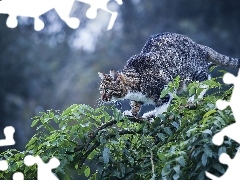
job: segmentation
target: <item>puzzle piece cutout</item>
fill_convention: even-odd
[[[34,28],[37,32],[38,31],[44,28],[44,23],[39,17],[52,9],[55,9],[58,14],[62,20],[63,20],[67,23],[69,27],[73,28],[77,28],[79,25],[80,21],[76,18],[70,18],[69,16],[74,0],[19,0],[3,0],[1,1],[0,2],[0,13],[5,14],[9,14],[9,16],[6,23],[8,27],[12,28],[16,27],[18,23],[17,18],[17,16],[31,17],[34,18]]]
[[[25,165],[30,166],[37,164],[38,168],[37,173],[37,179],[40,180],[46,180],[46,176],[49,179],[54,180],[58,180],[57,176],[51,171],[56,168],[60,165],[60,161],[56,158],[54,157],[50,159],[48,163],[44,163],[40,157],[38,156],[35,157],[31,155],[27,155],[24,159],[24,161]]]
[[[55,157],[51,158],[49,162],[48,163],[44,163],[40,157],[38,156],[35,157],[31,155],[27,155],[24,159],[24,164],[28,166],[33,166],[31,165],[37,164],[38,167],[37,172],[37,179],[40,180],[45,180],[47,176],[47,178],[53,180],[58,180],[57,176],[51,170],[56,168],[60,165],[60,161],[56,158]],[[23,173],[19,172],[15,172],[12,177],[13,179],[14,180],[24,180],[24,176]],[[0,160],[0,171],[4,171],[8,169],[8,164],[6,160],[2,160],[1,162]]]
[[[6,160],[0,160],[0,171],[6,171],[8,168],[8,164]]]
[[[24,159],[24,164],[28,166],[33,166],[31,165],[37,164],[38,167],[37,172],[37,179],[40,180],[45,180],[46,176],[49,179],[54,180],[58,180],[58,179],[54,173],[50,170],[57,168],[60,164],[60,161],[56,158],[55,157],[51,158],[49,162],[48,163],[44,163],[40,157],[38,156],[35,157],[31,155],[27,155]],[[15,131],[14,127],[10,126],[6,126],[8,127],[5,127],[3,132],[4,132],[5,139],[1,140],[0,141],[0,147],[3,146],[15,145],[14,135]],[[0,171],[6,171],[8,168],[8,162],[5,160],[0,160]],[[21,172],[17,172],[13,174],[13,180],[24,180],[24,176]]]
[[[226,73],[223,77],[223,82],[227,84],[234,84],[233,92],[231,97],[229,101],[218,100],[216,103],[217,107],[221,110],[225,109],[228,106],[230,106],[233,112],[234,116],[236,120],[236,122],[239,122],[240,124],[240,113],[238,113],[239,109],[240,95],[239,97],[240,87],[240,71],[239,69],[238,76],[236,77],[230,73]]]
[[[213,175],[210,173],[206,172],[206,175],[207,177],[212,179],[213,180],[238,180],[240,176],[240,170],[239,172],[240,162],[240,151],[239,148],[234,158],[232,159],[230,158],[228,154],[224,153],[221,154],[219,158],[220,163],[228,165],[228,169],[225,174],[220,177],[217,177]]]
[[[0,142],[0,147],[3,146],[7,146],[14,145],[15,143],[15,141],[13,137],[15,131],[14,127],[10,126],[6,126],[8,127],[5,127],[3,132],[4,132],[5,139],[1,139]],[[6,160],[0,160],[0,171],[4,171],[8,169],[8,164]]]
[[[71,10],[75,0],[2,0],[0,3],[0,14],[10,14],[6,22],[7,26],[11,28],[15,28],[18,24],[17,16],[21,16],[34,18],[34,30],[38,31],[42,30],[45,26],[43,21],[39,17],[52,9],[55,9],[61,19],[67,23],[67,25],[73,29],[79,28],[80,20],[73,17],[69,17]],[[88,4],[91,6],[87,12],[86,16],[91,19],[95,18],[97,15],[97,9],[101,9],[111,14],[111,18],[108,26],[108,30],[112,29],[114,23],[117,17],[118,13],[111,11],[107,8],[107,5],[110,0],[76,0]],[[120,5],[122,4],[122,0],[114,0]]]
[[[24,180],[24,176],[21,172],[18,172],[14,173],[12,177],[13,179],[14,180]]]
[[[0,139],[0,147],[3,146],[7,146],[14,145],[15,143],[15,141],[13,137],[15,131],[14,127],[10,126],[8,126],[4,128],[4,133],[5,139]]]
[[[112,28],[114,24],[118,14],[117,12],[112,12],[114,11],[109,10],[107,6],[110,0],[76,0],[87,4],[89,4],[91,6],[86,13],[86,16],[91,19],[92,19],[96,18],[98,9],[101,9],[111,14],[111,16],[108,26],[107,30],[113,29]],[[123,4],[122,0],[114,0],[118,3],[117,4],[121,5]]]
[[[0,163],[0,171],[6,171],[8,168],[8,164],[6,160],[1,160]],[[13,180],[24,180],[24,177],[22,173],[21,172],[17,172],[13,174]]]
[[[240,127],[240,117],[239,108],[240,96],[238,95],[240,91],[240,69],[237,77],[229,73],[226,73],[223,77],[223,79],[224,83],[229,84],[234,84],[232,96],[231,95],[230,101],[228,101],[218,100],[216,103],[217,108],[221,110],[225,109],[228,106],[230,106],[233,112],[235,119],[236,122],[222,129],[220,132],[213,136],[213,143],[219,146],[223,143],[224,137],[224,136],[228,136],[229,137],[240,144],[240,135],[238,134]]]
[[[240,144],[240,136],[239,132],[240,126],[240,119],[239,106],[240,98],[239,94],[240,90],[240,68],[237,77],[229,73],[226,73],[223,77],[223,79],[224,83],[229,84],[234,84],[233,92],[231,97],[229,101],[218,100],[216,103],[217,108],[221,110],[225,109],[228,106],[230,106],[234,115],[236,122],[224,128],[218,133],[213,136],[212,140],[214,144],[219,146],[223,143],[224,139],[224,136],[227,136]],[[220,177],[217,177],[207,172],[206,171],[206,176],[212,179],[213,180],[218,180],[239,179],[240,175],[239,167],[240,165],[240,151],[239,148],[234,158],[232,160],[226,153],[222,153],[219,158],[219,161],[223,164],[227,164],[228,168],[225,174]]]

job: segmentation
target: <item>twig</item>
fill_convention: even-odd
[[[81,146],[77,148],[75,148],[74,153],[82,150],[85,149],[85,150],[88,149],[89,146],[96,137],[98,135],[99,131],[100,131],[117,123],[117,120],[112,120],[102,125],[95,130],[95,131],[88,134],[89,138],[88,142],[83,146]],[[128,119],[133,122],[140,123],[147,123],[145,122],[149,123],[148,119],[143,118],[139,117],[129,116]],[[121,122],[125,120],[123,119],[121,120],[119,121]]]
[[[99,140],[95,142],[85,153],[85,154],[82,155],[82,157],[79,162],[79,166],[78,166],[80,169],[90,153],[100,145],[100,141]],[[135,131],[123,130],[118,132],[119,135],[132,134],[140,134],[140,131]],[[110,139],[116,136],[116,134],[110,134],[106,136],[106,139]]]
[[[153,154],[152,150],[150,150],[151,156],[150,158],[152,167],[152,176],[151,180],[155,180],[156,175],[155,174],[155,169],[153,159]]]

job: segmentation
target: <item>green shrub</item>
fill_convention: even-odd
[[[0,178],[11,179],[13,172],[23,172],[26,179],[32,179],[36,178],[36,165],[29,167],[23,164],[23,159],[27,154],[38,155],[47,163],[52,156],[57,157],[61,162],[60,166],[53,172],[65,179],[71,179],[71,173],[70,169],[74,168],[78,174],[84,175],[90,179],[170,179],[206,179],[205,174],[205,170],[220,177],[226,171],[226,166],[222,165],[218,160],[219,156],[222,152],[227,152],[231,157],[236,153],[237,144],[226,138],[222,146],[216,146],[211,142],[212,137],[224,127],[234,122],[234,118],[230,108],[221,111],[216,108],[215,103],[217,99],[229,99],[232,91],[232,87],[225,91],[222,90],[223,87],[214,79],[201,82],[208,85],[214,92],[201,99],[197,99],[198,94],[203,90],[200,85],[201,83],[193,82],[188,87],[188,91],[180,96],[175,95],[173,100],[167,112],[155,118],[153,123],[146,119],[131,117],[124,117],[120,111],[113,107],[104,106],[94,109],[86,105],[73,105],[62,112],[50,110],[40,115],[33,118],[32,126],[36,127],[37,132],[31,139],[26,146],[26,151],[22,152],[11,149],[0,154],[0,159],[6,159],[9,164],[9,169],[0,173]],[[160,94],[163,96],[169,92],[174,91],[179,84],[179,77]],[[194,94],[195,100],[192,104],[187,103],[187,99]],[[97,171],[89,168],[90,163],[96,164]]]

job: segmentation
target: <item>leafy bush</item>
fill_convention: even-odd
[[[221,111],[216,108],[215,103],[217,99],[228,99],[232,91],[232,87],[225,91],[222,90],[222,85],[212,79],[200,83],[194,82],[188,86],[188,91],[180,96],[175,95],[173,100],[167,112],[155,118],[153,122],[146,119],[131,117],[124,117],[120,111],[113,107],[104,106],[94,109],[86,105],[73,105],[62,112],[50,110],[40,115],[33,118],[32,126],[36,127],[38,132],[33,136],[26,146],[26,151],[22,152],[12,149],[1,153],[0,159],[6,159],[9,164],[9,170],[1,172],[0,178],[10,179],[13,173],[17,171],[24,173],[25,179],[36,179],[37,171],[37,165],[29,167],[23,164],[23,159],[27,154],[38,155],[46,162],[52,157],[56,157],[62,162],[54,172],[65,179],[71,179],[71,173],[70,169],[74,168],[80,174],[84,175],[90,179],[176,179],[206,179],[205,175],[205,171],[221,176],[226,171],[226,166],[222,165],[218,160],[219,156],[222,152],[227,152],[231,157],[236,153],[237,144],[226,138],[222,146],[218,147],[213,144],[211,140],[213,135],[220,131],[222,128],[234,122],[234,118],[230,108]],[[179,78],[176,78],[174,82],[169,84],[162,92],[161,96],[174,91],[179,85]],[[200,99],[197,98],[203,89],[201,84],[207,85],[215,92]],[[192,95],[196,96],[194,102],[190,104],[186,101]],[[93,170],[88,166],[92,163],[96,165],[97,171]]]

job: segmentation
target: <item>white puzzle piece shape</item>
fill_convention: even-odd
[[[13,174],[12,179],[15,180],[24,180],[24,176],[21,172],[17,172]]]
[[[8,168],[8,164],[6,160],[0,160],[0,171],[6,171]]]
[[[89,19],[93,19],[96,18],[97,14],[97,12],[100,8],[101,9],[111,14],[111,16],[110,21],[109,21],[107,30],[111,30],[116,20],[118,13],[113,11],[109,10],[107,6],[110,0],[77,0],[77,1],[85,3],[90,5],[90,8],[87,10],[86,15]],[[114,0],[116,1],[118,5],[122,5],[123,4],[122,0]]]
[[[3,146],[7,146],[14,145],[15,143],[14,136],[13,136],[15,131],[14,127],[10,126],[8,126],[4,128],[4,133],[5,139],[0,139],[0,147]]]
[[[79,25],[80,21],[76,18],[71,18],[69,17],[74,1],[75,0],[4,0],[0,1],[0,13],[3,14],[9,14],[9,16],[6,23],[9,28],[14,28],[18,25],[17,16],[21,16],[34,18],[34,29],[37,31],[42,30],[44,27],[44,23],[39,17],[52,9],[55,9],[58,14],[62,20],[63,20],[67,23],[69,27],[73,28],[77,28]]]
[[[240,170],[239,172],[240,162],[240,151],[238,150],[234,158],[232,159],[230,158],[228,154],[224,153],[221,154],[219,158],[219,161],[223,164],[229,165],[228,166],[228,168],[225,174],[220,177],[217,177],[213,175],[210,173],[206,172],[206,175],[207,177],[212,179],[213,180],[238,180],[240,176]]]
[[[51,170],[56,168],[60,165],[60,161],[56,158],[54,157],[50,159],[48,163],[44,163],[40,157],[38,156],[35,157],[31,155],[27,155],[24,159],[24,161],[25,165],[30,166],[37,164],[38,169],[37,172],[37,179],[40,180],[46,180],[46,177],[48,177],[48,179],[54,180],[58,180],[57,176]]]
[[[234,115],[236,123],[231,124],[224,128],[218,133],[213,136],[212,140],[214,144],[218,146],[222,145],[225,136],[226,136],[239,143],[240,145],[240,113],[239,109],[240,95],[239,96],[240,88],[240,68],[237,77],[229,73],[226,73],[223,77],[223,79],[224,83],[229,84],[234,84],[232,95],[229,101],[218,100],[215,105],[221,110],[225,109],[228,106],[230,106]],[[240,151],[239,148],[234,158],[232,160],[226,153],[222,153],[219,158],[219,161],[223,164],[227,164],[228,168],[225,174],[220,177],[217,177],[207,172],[206,171],[206,176],[212,179],[213,180],[238,180],[240,176],[240,170],[239,172],[240,162]]]
[[[70,28],[75,29],[79,27],[80,21],[78,18],[70,17],[70,13],[74,4],[75,0],[2,0],[0,3],[0,14],[8,14],[9,16],[6,23],[9,28],[13,28],[17,27],[18,23],[17,16],[29,17],[34,18],[34,30],[38,31],[42,30],[45,26],[43,21],[39,17],[52,9],[55,9],[61,19],[66,22],[66,23]],[[112,29],[118,14],[117,12],[114,12],[108,9],[107,5],[110,0],[76,0],[90,5],[90,7],[86,13],[86,16],[91,19],[96,18],[98,9],[101,9],[111,14],[111,17],[108,26],[107,30]],[[122,0],[114,0],[120,5],[123,3]]]

